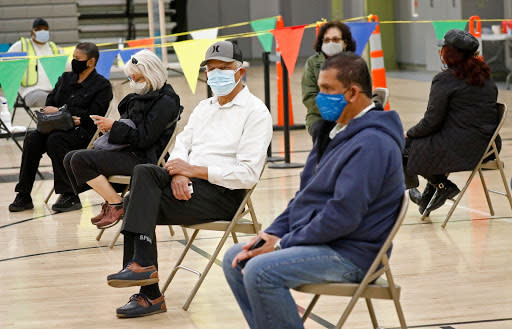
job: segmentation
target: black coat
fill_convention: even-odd
[[[134,152],[139,159],[143,162],[156,164],[164,148],[169,141],[173,133],[182,110],[179,97],[170,85],[166,84],[161,89],[141,95],[133,93],[126,96],[119,104],[118,110],[122,118],[131,119],[135,124],[137,128],[132,128],[125,124],[118,121],[114,122],[109,137],[109,142],[115,144],[131,144],[126,151]]]
[[[473,170],[486,148],[498,124],[499,119],[496,105],[497,97],[497,89],[495,83],[491,80],[487,80],[483,86],[471,86],[467,82],[456,77],[451,69],[449,69],[436,75],[433,79],[427,109],[422,120],[407,131],[407,135],[410,139],[409,156],[406,170],[409,175],[418,174],[424,176],[437,175],[460,171]]]
[[[93,70],[87,78],[81,83],[77,83],[78,75],[72,72],[64,72],[59,78],[54,88],[47,97],[45,105],[50,106],[60,107],[66,104],[71,115],[80,117],[80,124],[77,129],[80,136],[84,139],[91,139],[97,128],[89,116],[94,115],[104,116],[108,109],[110,102],[113,98],[112,89],[110,82],[94,70]]]

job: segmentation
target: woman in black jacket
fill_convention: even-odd
[[[99,228],[105,228],[115,225],[123,216],[122,199],[108,181],[108,177],[112,175],[131,175],[136,164],[149,163],[156,164],[159,157],[172,136],[182,109],[179,97],[167,82],[167,71],[158,57],[152,52],[148,50],[143,50],[133,55],[124,70],[130,79],[130,85],[135,93],[128,94],[120,103],[118,109],[122,120],[116,121],[112,119],[99,116],[91,116],[100,131],[104,134],[108,133],[108,146],[117,146],[121,150],[109,150],[103,149],[81,150],[68,153],[64,160],[65,167],[75,190],[78,193],[88,189],[87,185],[91,187],[105,199],[100,214],[90,219]]]
[[[422,120],[406,132],[406,150],[408,158],[405,170],[408,176],[419,174],[427,179],[428,183],[423,193],[414,188],[409,191],[411,200],[418,205],[421,214],[437,189],[438,193],[430,209],[433,210],[443,205],[447,199],[455,197],[460,191],[454,183],[447,179],[447,174],[453,172],[473,170],[483,154],[498,124],[499,119],[496,105],[497,97],[497,87],[490,77],[490,68],[477,56],[478,40],[465,31],[453,29],[447,32],[441,43],[442,47],[440,51],[441,59],[447,68],[433,78],[427,110]]]

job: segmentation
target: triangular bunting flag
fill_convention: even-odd
[[[350,28],[353,40],[355,40],[356,44],[356,49],[355,53],[360,57],[367,43],[377,24],[376,22],[349,22],[345,24]]]
[[[126,64],[134,54],[144,49],[142,48],[130,48],[128,49],[124,49],[119,51],[122,61]]]
[[[0,61],[0,84],[4,92],[4,96],[6,97],[9,109],[12,110],[17,97],[17,93],[26,70],[28,65],[28,59],[21,59],[23,60]]]
[[[218,31],[218,29],[217,28],[213,28],[211,29],[203,30],[189,33],[193,39],[217,39]]]
[[[98,62],[96,66],[96,71],[107,79],[109,79],[110,75],[111,68],[116,57],[119,52],[119,50],[109,50],[107,51],[101,51],[100,54]]]
[[[53,88],[57,82],[59,78],[65,70],[66,65],[68,57],[68,55],[59,55],[61,56],[43,57],[39,58],[41,64]]]
[[[195,95],[198,73],[199,75],[200,63],[205,59],[205,53],[209,46],[213,44],[216,40],[206,39],[198,39],[196,40],[189,40],[173,43],[173,46],[181,66],[183,72],[191,90]]]
[[[275,29],[276,22],[277,18],[275,17],[268,18],[251,21],[251,26],[255,32],[263,31],[267,31]],[[273,39],[273,35],[270,33],[264,33],[257,36],[261,44],[264,51],[267,52],[271,52],[272,48]]]
[[[152,38],[148,38],[146,39],[130,40],[125,43],[127,43],[129,47],[136,47],[153,46],[154,42],[154,39]]]
[[[301,43],[304,31],[305,24],[300,26],[295,26],[272,30],[271,32],[274,36],[276,38],[276,42],[279,46],[280,51],[289,73],[290,78],[293,74]]]
[[[467,23],[466,21],[458,22],[444,22],[438,21],[436,22],[432,22],[433,27],[436,34],[436,39],[439,40],[443,39],[446,32],[452,29],[457,29],[464,30]]]

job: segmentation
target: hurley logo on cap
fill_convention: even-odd
[[[213,45],[212,48],[212,52],[210,53],[219,52],[219,49],[220,45]]]

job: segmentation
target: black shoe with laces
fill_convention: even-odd
[[[419,211],[422,215],[424,211],[434,194],[436,189],[435,188],[433,184],[427,183],[425,189],[422,194],[418,189],[415,188],[409,189],[409,193],[410,199],[411,201],[419,206]]]
[[[52,205],[52,210],[59,212],[66,212],[81,209],[82,207],[79,197],[73,194],[66,194],[66,193],[60,195],[56,203]]]
[[[159,313],[166,312],[166,306],[164,296],[162,295],[159,297],[152,300],[142,293],[138,293],[131,296],[128,303],[121,307],[117,308],[116,313],[118,318],[129,318],[146,316]]]
[[[33,205],[31,197],[29,194],[19,193],[15,196],[15,200],[9,205],[9,211],[12,212],[18,212],[34,208]]]

